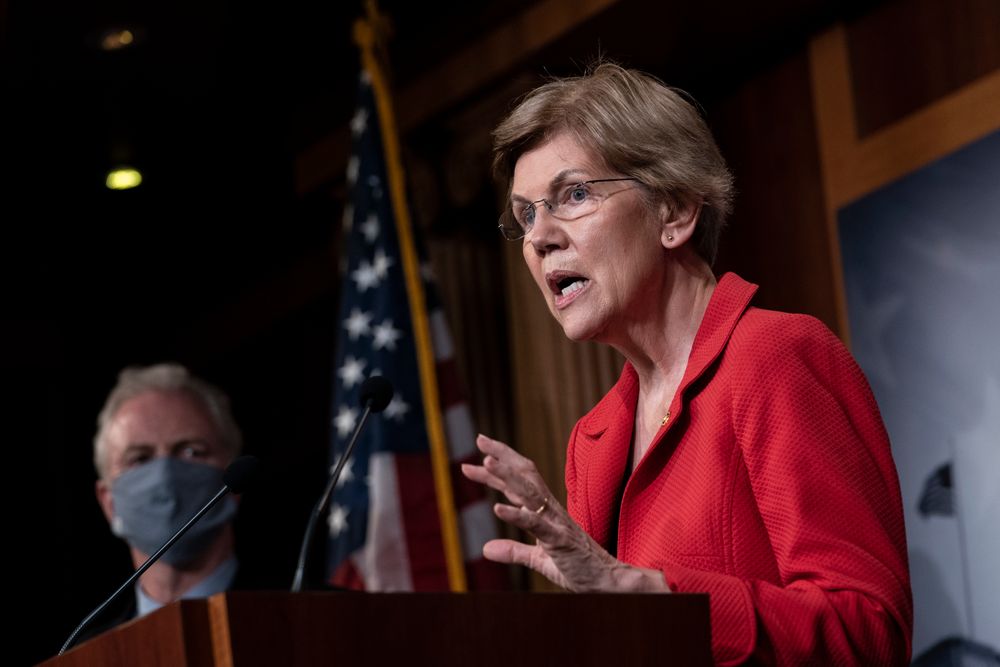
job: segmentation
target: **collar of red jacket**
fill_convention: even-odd
[[[726,273],[719,281],[713,293],[694,341],[686,369],[670,411],[676,416],[683,405],[680,401],[685,391],[721,354],[729,340],[738,321],[749,305],[759,286],[748,282],[733,273]],[[638,392],[638,376],[630,363],[626,362],[621,375],[615,386],[583,419],[580,424],[581,431],[591,437],[600,437],[611,425],[632,428],[631,420],[621,420],[622,409],[634,415]]]

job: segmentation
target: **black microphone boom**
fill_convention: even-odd
[[[224,485],[215,496],[153,554],[107,599],[87,616],[73,631],[60,650],[58,655],[62,655],[73,643],[80,631],[126,590],[199,520],[229,492],[241,493],[255,482],[258,469],[258,460],[252,456],[243,456],[234,460],[226,469],[223,474]]]
[[[364,410],[352,437],[329,479],[323,494],[313,510],[306,528],[292,585],[291,592],[301,592],[308,551],[316,526],[328,503],[343,469],[370,414],[380,412],[386,408],[392,399],[394,392],[391,382],[381,376],[371,376],[361,386],[359,392],[360,401]]]

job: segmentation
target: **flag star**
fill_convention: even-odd
[[[358,109],[352,119],[350,124],[352,135],[356,136],[362,134],[367,127],[368,113],[364,107]]]
[[[378,277],[373,266],[366,260],[362,260],[359,268],[352,272],[352,278],[356,281],[358,290],[363,292],[372,287],[376,286],[378,282]]]
[[[360,166],[360,162],[358,156],[351,156],[347,165],[346,176],[349,184],[353,185],[356,182]]]
[[[363,369],[367,362],[363,359],[356,359],[352,356],[346,356],[344,363],[337,371],[346,389],[352,388],[355,384],[359,384],[364,377]]]
[[[337,538],[348,527],[347,518],[349,513],[348,509],[338,504],[334,503],[331,507],[328,517],[328,523],[331,537]]]
[[[411,407],[397,394],[392,399],[385,409],[385,413],[386,417],[398,422],[402,422],[405,415]]]
[[[378,237],[380,229],[380,225],[377,217],[374,213],[370,213],[366,220],[361,226],[361,231],[368,243],[374,243]]]
[[[383,250],[380,247],[375,253],[373,269],[380,280],[386,278],[388,269],[394,264],[394,260],[385,254]]]
[[[358,411],[343,404],[339,409],[339,411],[333,422],[339,437],[346,438],[352,431],[355,425],[358,415]]]
[[[373,345],[374,349],[378,350],[384,347],[390,351],[395,350],[397,340],[401,337],[402,333],[400,330],[393,327],[392,320],[387,318],[380,324],[375,327],[373,331],[374,336]]]
[[[376,175],[372,175],[368,177],[368,184],[374,199],[379,200],[383,197],[383,191],[381,185],[381,179]]]
[[[353,458],[347,460],[341,471],[341,475],[336,484],[336,488],[340,488],[349,482],[354,480],[354,474],[352,469],[353,463]],[[330,473],[332,474],[335,470],[336,464],[330,466]]]
[[[350,341],[356,341],[361,335],[369,335],[371,331],[370,321],[373,315],[369,312],[364,312],[357,308],[353,308],[347,319],[344,321],[344,325],[347,330]]]

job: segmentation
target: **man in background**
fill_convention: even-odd
[[[122,371],[98,418],[98,428],[94,441],[94,460],[99,478],[96,484],[97,499],[113,533],[128,543],[134,567],[138,567],[222,487],[222,471],[240,452],[243,439],[230,411],[228,398],[221,390],[189,373],[187,369],[177,364],[159,364],[146,367],[129,367]],[[232,523],[238,506],[231,494],[204,516],[138,580],[133,595],[126,595],[122,610],[103,629],[151,611],[180,598],[206,597],[233,587],[237,571]]]

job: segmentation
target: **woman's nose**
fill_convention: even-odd
[[[541,206],[536,206],[534,223],[529,234],[530,242],[538,253],[542,253],[565,246],[566,240],[565,230],[562,223],[552,215],[552,208],[547,201]]]

